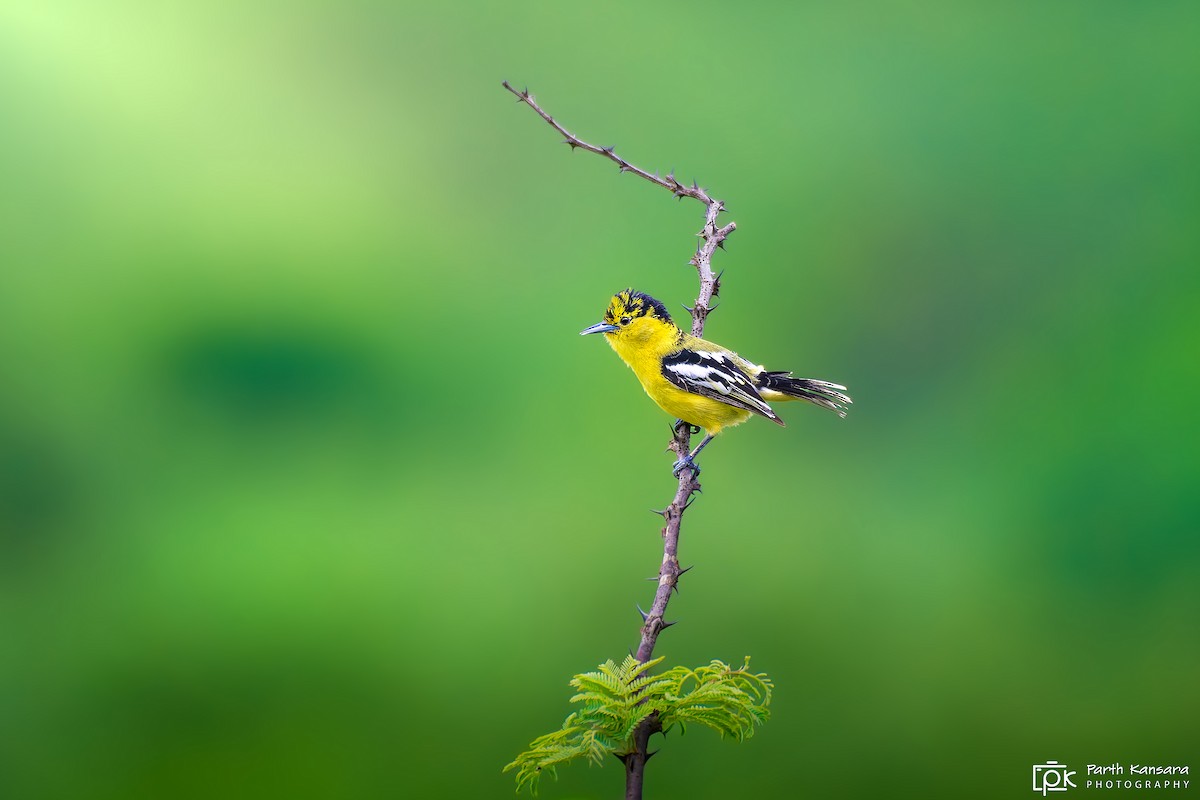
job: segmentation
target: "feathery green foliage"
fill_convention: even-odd
[[[529,749],[503,768],[505,772],[516,769],[517,791],[527,786],[535,796],[539,779],[547,772],[556,776],[557,765],[582,757],[601,766],[606,753],[622,756],[634,750],[633,733],[641,721],[656,713],[663,733],[678,725],[682,731],[691,723],[704,725],[740,741],[753,735],[755,727],[767,719],[773,685],[766,675],[749,672],[749,656],[738,670],[718,660],[694,669],[678,666],[658,675],[648,675],[649,670],[663,661],[662,657],[643,663],[629,656],[619,666],[609,659],[595,671],[577,675],[569,682],[578,692],[569,700],[582,706],[567,717],[561,729],[534,739]]]

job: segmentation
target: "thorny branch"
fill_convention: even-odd
[[[618,165],[620,171],[633,173],[672,192],[677,198],[692,197],[709,206],[715,203],[719,206],[719,201],[715,201],[700,187],[694,181],[690,187],[680,183],[671,172],[665,177],[661,177],[656,173],[650,173],[626,161],[615,153],[613,146],[603,147],[590,144],[573,135],[538,105],[528,89],[519,91],[503,80],[502,86],[516,96],[518,100],[527,104],[541,117],[564,137],[564,143],[569,145],[572,149],[580,148],[609,159]]]
[[[725,210],[722,202],[713,198],[695,182],[689,187],[677,181],[671,172],[665,177],[645,171],[615,154],[613,146],[601,147],[585,142],[571,133],[540,107],[528,89],[519,91],[503,80],[503,87],[532,109],[559,133],[572,150],[579,148],[606,158],[616,163],[622,173],[633,173],[672,192],[677,198],[692,197],[706,206],[704,225],[697,235],[701,240],[689,263],[697,269],[700,286],[696,301],[689,310],[692,318],[691,333],[698,337],[702,336],[706,319],[713,309],[712,300],[719,295],[720,275],[714,275],[711,264],[714,252],[737,227],[733,222],[719,228],[717,217]],[[640,642],[635,657],[642,662],[650,660],[659,634],[675,623],[664,620],[667,607],[680,578],[687,570],[679,567],[678,550],[682,518],[692,501],[692,495],[701,491],[695,470],[686,467],[680,474],[674,498],[664,510],[653,512],[662,515],[666,524],[662,531],[664,547],[654,600],[649,611],[638,609],[643,619]],[[635,751],[620,756],[626,771],[626,800],[641,800],[645,763],[653,753],[649,753],[647,747],[650,735],[661,730],[659,720],[653,715],[642,722],[634,733]],[[690,452],[691,429],[686,423],[676,426],[669,448],[681,458]]]

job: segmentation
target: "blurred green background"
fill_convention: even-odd
[[[568,713],[568,678],[632,647],[660,556],[659,522],[646,511],[671,497],[667,422],[604,342],[575,335],[600,317],[611,292],[632,284],[677,308],[697,293],[690,258],[703,210],[568,147],[499,83],[526,86],[571,129],[643,166],[697,179],[725,202],[738,229],[716,261],[727,280],[707,333],[768,366],[847,383],[857,402],[846,421],[807,406],[783,408],[787,429],[752,420],[705,452],[704,493],[684,522],[685,580],[658,651],[674,664],[752,658],[778,682],[773,720],[741,747],[700,729],[669,739],[648,772],[647,797],[1025,797],[1035,762],[1199,764],[1200,455],[1194,409],[1199,392],[1200,12],[1191,2],[766,4],[505,4],[32,2],[0,7],[0,796],[16,798],[248,798],[511,797],[514,783],[499,768]],[[542,788],[545,798],[619,797],[623,777],[617,764],[571,767]]]

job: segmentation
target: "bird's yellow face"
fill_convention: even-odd
[[[643,342],[660,337],[667,331],[674,332],[676,328],[664,305],[659,301],[643,293],[628,289],[617,293],[612,299],[604,315],[604,321],[585,329],[581,334],[603,333],[613,346]]]

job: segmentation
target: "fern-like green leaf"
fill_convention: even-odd
[[[729,734],[740,741],[752,736],[757,726],[769,718],[768,707],[774,687],[767,675],[750,673],[748,656],[742,667],[736,670],[716,659],[707,666],[691,670],[681,667],[674,668],[664,675],[673,677],[674,683],[666,692],[666,702],[659,715],[664,731],[677,723],[685,730],[688,723],[702,724],[717,730],[723,737]]]
[[[663,661],[662,657],[643,663],[629,656],[619,666],[609,659],[595,671],[576,675],[569,684],[578,691],[569,699],[580,707],[568,716],[561,729],[535,739],[528,750],[504,767],[504,771],[516,770],[517,791],[527,787],[536,796],[539,780],[546,773],[556,776],[557,765],[579,758],[602,766],[606,754],[622,755],[633,750],[633,734],[640,722],[656,713],[664,732],[677,724],[684,731],[687,724],[701,724],[740,741],[752,736],[756,727],[767,719],[773,685],[766,675],[749,672],[749,656],[739,670],[717,660],[696,669],[676,667],[656,676],[648,672]]]

